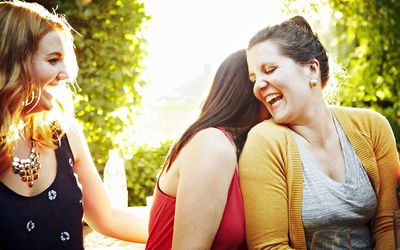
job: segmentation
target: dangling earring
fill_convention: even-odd
[[[39,88],[38,95],[36,99],[36,101],[32,107],[25,113],[28,114],[38,105],[36,104],[38,104],[41,97],[42,90],[40,89],[42,88]],[[33,102],[34,98],[33,98],[31,103]],[[24,106],[28,106],[30,103],[27,105]],[[33,95],[34,97],[34,92]]]
[[[33,90],[30,96],[31,97],[29,100],[29,97],[25,99],[24,103],[23,101],[24,106],[28,106],[34,101],[35,97],[35,93]]]
[[[311,79],[310,78],[309,83],[310,88],[312,88],[316,86],[317,86],[317,80],[315,79]]]

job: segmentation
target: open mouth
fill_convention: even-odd
[[[44,96],[50,99],[53,97],[57,89],[56,88],[57,85],[49,85],[45,88],[44,89],[42,93],[43,95]]]
[[[265,99],[265,101],[271,105],[272,105],[279,101],[283,98],[283,95],[281,94],[270,94],[272,95],[268,95]]]

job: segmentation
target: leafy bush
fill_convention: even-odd
[[[129,195],[128,200],[129,206],[138,205],[145,205],[146,201],[146,197],[152,195],[155,187],[157,175],[161,168],[170,146],[171,146],[172,141],[165,141],[157,148],[151,148],[146,146],[138,148],[134,154],[133,158],[127,161],[125,166],[126,170],[127,180],[128,193]]]

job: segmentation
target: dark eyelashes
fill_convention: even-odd
[[[266,75],[267,74],[270,74],[274,72],[276,69],[277,68],[270,68],[272,69],[265,70]]]
[[[55,58],[51,58],[53,59],[49,59],[48,62],[52,64],[58,63],[57,62],[61,59]]]
[[[277,68],[277,67],[269,67],[264,69],[264,74],[267,74],[268,75],[273,73]],[[250,74],[249,79],[252,84],[255,84],[256,80],[256,79],[255,75],[251,75]]]

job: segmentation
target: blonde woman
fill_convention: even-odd
[[[108,200],[100,177],[92,161],[84,135],[72,116],[70,103],[57,98],[56,92],[63,91],[61,96],[69,96],[69,90],[65,86],[65,82],[74,80],[77,72],[77,67],[73,47],[73,43],[69,25],[63,18],[50,13],[38,4],[15,1],[0,3],[0,167],[0,249],[83,249],[82,222],[83,214],[91,227],[103,234],[121,239],[138,242],[145,242],[147,237],[146,224],[140,219],[125,212],[113,209]]]

